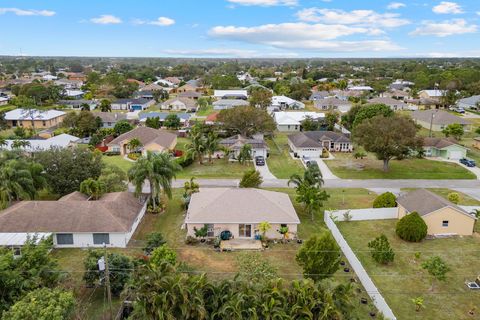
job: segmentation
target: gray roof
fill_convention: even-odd
[[[119,192],[106,194],[96,201],[88,201],[76,192],[73,194],[65,196],[58,201],[22,201],[0,212],[0,233],[7,233],[26,232],[30,233],[43,232],[129,232],[135,221],[143,206],[144,202],[136,198],[132,193],[126,192]]]
[[[116,122],[122,120],[126,120],[127,118],[126,114],[125,113],[115,112],[94,112],[93,115],[100,118],[102,121],[103,122],[112,122],[110,123]]]
[[[465,214],[470,217],[474,218],[472,215],[468,214],[465,210],[458,206],[452,203],[440,196],[429,191],[425,189],[418,189],[408,193],[397,198],[397,203],[403,207],[409,212],[413,212],[415,211],[421,216],[423,216],[443,208],[446,207],[451,207],[455,209],[461,213]]]
[[[213,106],[226,106],[230,107],[241,106],[245,106],[249,105],[249,102],[241,99],[222,99],[212,103]]]
[[[151,143],[155,143],[165,148],[169,148],[176,138],[176,135],[169,132],[152,128],[146,127],[138,127],[117,137],[107,145],[118,145],[122,143],[127,140],[132,140],[130,139],[136,138],[145,146]]]
[[[455,140],[451,139],[444,138],[426,137],[423,139],[423,143],[424,147],[433,147],[439,149],[447,148],[447,147],[455,145],[466,149],[466,148],[458,144]]]
[[[240,188],[206,188],[197,193],[193,194],[191,200],[185,219],[185,223],[259,223],[265,221],[272,223],[289,224],[299,224],[300,221],[288,195],[284,193],[269,191],[260,189]]]
[[[346,143],[350,143],[350,139],[343,134],[331,131],[308,131],[304,132],[301,132],[294,134],[288,136],[288,138],[296,148],[318,148],[323,147],[322,141],[326,141]]]
[[[163,106],[168,106],[177,101],[178,101],[182,102],[185,106],[187,108],[194,108],[197,106],[197,102],[194,100],[189,98],[181,97],[176,97],[165,101],[165,102],[162,103]]]
[[[327,98],[319,100],[314,101],[314,106],[318,108],[319,107],[326,106],[330,107],[331,106],[352,106],[352,104],[350,101],[346,100],[339,99],[334,97],[330,98]]]
[[[400,106],[405,107],[408,105],[407,104],[400,100],[395,99],[387,97],[378,97],[368,100],[369,105],[370,104],[384,104],[388,106]]]
[[[466,105],[472,106],[476,106],[477,103],[480,103],[480,95],[477,95],[473,96],[465,98],[458,100],[458,104],[459,103]]]
[[[227,147],[230,149],[235,150],[241,149],[244,145],[248,144],[252,146],[252,148],[256,149],[267,148],[267,146],[264,140],[260,139],[248,138],[239,134],[228,138],[224,139],[219,142],[220,145]]]
[[[327,91],[315,91],[317,92],[313,92],[310,97],[309,100],[315,100],[324,99],[332,95]]]
[[[168,115],[173,114],[174,114],[182,120],[188,120],[192,117],[191,114],[187,113],[179,113],[159,112],[148,112],[146,113],[141,113],[139,116],[139,120],[145,119],[147,118],[151,118],[158,117],[162,122]]]
[[[198,92],[194,91],[185,91],[187,92],[182,92],[178,93],[178,97],[181,98],[198,98],[202,96],[202,94]]]
[[[124,99],[118,99],[112,102],[112,104],[128,104],[126,103],[142,105],[146,104],[151,101],[151,99],[141,98],[128,98]]]
[[[412,118],[416,120],[426,122],[430,124],[431,120],[434,125],[443,125],[456,124],[454,123],[461,124],[471,124],[471,121],[465,119],[454,115],[445,111],[441,110],[437,110],[431,109],[433,110],[415,111],[412,114]],[[433,119],[431,118],[433,114]]]

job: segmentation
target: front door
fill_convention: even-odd
[[[252,236],[252,225],[250,224],[239,224],[239,237],[244,238],[251,238]]]

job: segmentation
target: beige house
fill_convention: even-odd
[[[147,127],[138,127],[117,137],[108,144],[108,151],[113,152],[120,152],[121,155],[125,155],[129,153],[128,143],[135,138],[139,140],[141,144],[140,150],[144,155],[148,150],[156,153],[166,151],[170,151],[175,148],[177,141],[177,136],[169,132]]]
[[[252,239],[261,234],[258,227],[260,223],[266,221],[271,224],[271,228],[265,235],[269,238],[283,238],[278,231],[281,226],[287,226],[289,230],[288,238],[295,238],[297,233],[297,226],[301,223],[288,195],[284,193],[269,191],[260,189],[240,188],[206,188],[197,193],[193,194],[187,212],[185,220],[185,227],[189,236],[195,236],[195,230],[207,226],[208,230],[208,237],[218,237],[222,231],[230,231],[235,239]]]
[[[424,189],[418,189],[401,196],[397,199],[398,207],[398,220],[410,213],[415,211],[420,215],[427,225],[429,235],[472,235],[473,233],[476,217],[460,207],[429,191]]]
[[[471,131],[472,125],[471,121],[461,117],[452,114],[446,111],[440,110],[435,110],[431,109],[433,110],[413,111],[412,116],[413,120],[418,124],[427,129],[432,129],[432,131],[441,131],[449,125],[452,124],[458,124],[462,125],[465,131]]]
[[[48,110],[44,111],[38,110],[32,110],[16,109],[5,113],[5,119],[8,126],[14,128],[19,127],[28,128],[45,129],[59,126],[65,117],[66,113],[62,111],[54,110]]]
[[[177,98],[173,98],[166,101],[161,104],[161,109],[165,110],[180,111],[196,111],[197,107],[197,102],[194,100],[189,98],[175,97]]]

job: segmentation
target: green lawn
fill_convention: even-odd
[[[480,259],[480,240],[479,236],[428,240],[418,243],[408,243],[398,238],[394,231],[396,220],[380,220],[378,221],[342,222],[338,224],[343,235],[358,257],[374,282],[394,312],[398,319],[431,319],[446,320],[479,319],[480,313],[478,309],[480,302],[480,292],[469,291],[464,283],[467,279],[474,280],[479,274],[478,263]],[[381,234],[384,233],[389,240],[395,253],[395,260],[391,266],[381,266],[374,262],[369,253],[367,245],[369,241]],[[448,274],[446,282],[436,283],[433,291],[431,291],[432,279],[420,266],[422,261],[436,254],[446,261],[451,270]],[[425,308],[417,313],[411,300],[417,297],[423,297]],[[476,315],[472,317],[467,312],[476,306]],[[420,260],[415,259],[415,252],[421,252]]]
[[[213,107],[214,106],[210,105],[206,107],[200,107],[196,113],[196,116],[201,117],[205,117],[211,114],[216,112],[213,108]]]
[[[301,160],[295,160],[289,155],[288,151],[289,149],[287,139],[287,135],[283,133],[277,133],[273,139],[268,138],[266,141],[269,148],[269,156],[267,159],[267,164],[269,168],[273,175],[280,179],[289,179],[292,174],[303,174],[304,168],[300,161]]]
[[[468,206],[480,206],[480,201],[477,200],[467,195],[457,191],[445,188],[430,188],[426,189],[448,200],[448,194],[454,192],[459,194],[460,196],[460,200],[459,205]],[[402,191],[410,191],[415,190],[415,188],[403,188]]]
[[[123,158],[124,157],[119,155],[117,156],[103,156],[102,159],[105,164],[109,164],[118,166],[119,167],[124,171],[127,172],[133,164],[133,162],[128,161]]]
[[[375,159],[374,155],[370,154],[365,159],[354,159],[353,154],[347,154],[335,153],[336,160],[326,160],[325,162],[335,175],[343,179],[477,179],[474,174],[457,164],[423,159],[408,159],[400,161],[396,160],[390,161],[389,172],[383,172],[383,162]]]
[[[253,164],[251,162],[247,164],[243,165],[236,162],[229,162],[228,159],[213,159],[213,163],[209,163],[207,158],[201,166],[197,160],[191,165],[183,169],[177,176],[178,179],[188,179],[192,177],[199,178],[199,179],[206,178],[227,178],[231,179],[236,178],[241,178],[246,170],[253,168]]]

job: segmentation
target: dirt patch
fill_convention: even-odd
[[[213,249],[206,248],[190,247],[186,247],[178,250],[179,258],[196,269],[207,272],[228,272],[228,273],[237,271],[236,262],[236,258],[235,253],[221,253],[213,251]]]

